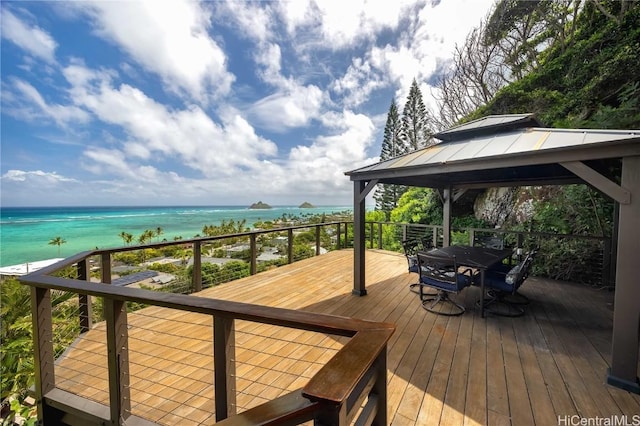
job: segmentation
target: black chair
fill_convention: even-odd
[[[469,268],[460,271],[456,261],[455,256],[447,257],[433,255],[428,252],[418,252],[417,255],[420,272],[420,280],[419,293],[423,308],[432,313],[449,316],[460,315],[465,312],[465,307],[450,298],[450,294],[456,294],[466,287],[472,284],[473,280],[473,271]],[[424,293],[424,287],[429,287],[435,289],[437,293]]]
[[[504,241],[502,237],[494,236],[485,236],[483,237],[476,237],[474,241],[474,245],[478,247],[482,247],[496,249],[500,249],[500,250],[504,248]]]
[[[408,272],[419,274],[419,269],[417,257],[417,253],[421,248],[421,243],[417,240],[414,239],[410,240],[406,240],[402,241],[403,250],[408,264]],[[416,282],[409,285],[410,291],[411,291],[417,294],[419,293],[418,288],[420,282]]]
[[[485,272],[485,289],[486,293],[484,301],[484,307],[487,312],[500,316],[513,317],[517,317],[523,315],[525,311],[523,306],[529,303],[529,298],[517,292],[529,275],[531,266],[536,252],[532,251],[527,254],[522,261],[513,266],[505,265],[498,265],[498,267],[490,269]],[[479,277],[474,284],[480,285]]]
[[[433,241],[433,237],[431,236],[424,236],[420,239],[422,247],[422,251],[427,251],[433,248],[435,248],[435,245]]]

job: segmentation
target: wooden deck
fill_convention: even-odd
[[[613,292],[531,277],[521,289],[532,301],[525,316],[515,319],[496,317],[481,318],[474,304],[480,290],[468,287],[458,297],[467,305],[467,313],[458,317],[437,316],[422,309],[418,297],[407,289],[417,276],[406,271],[406,258],[395,253],[367,250],[367,297],[352,296],[353,251],[340,250],[203,291],[202,296],[395,323],[398,327],[388,347],[388,394],[389,422],[394,425],[484,425],[556,425],[559,417],[601,418],[626,415],[629,422],[640,413],[640,396],[605,385],[605,376],[610,358]],[[129,314],[130,381],[132,413],[163,424],[214,424],[212,324],[211,317],[152,307]],[[300,387],[344,344],[346,338],[237,321],[236,334],[237,411],[241,411]],[[105,333],[103,324],[98,324],[69,350],[56,364],[56,386],[108,405]]]

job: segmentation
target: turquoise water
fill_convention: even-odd
[[[187,239],[202,233],[203,225],[218,225],[224,220],[246,220],[246,226],[251,227],[255,222],[272,220],[287,215],[301,216],[337,212],[352,211],[352,206],[327,206],[305,209],[294,207],[280,206],[265,210],[252,210],[245,207],[231,206],[206,206],[186,207],[74,207],[0,208],[0,267],[58,257],[66,257],[81,251],[99,248],[119,247],[125,245],[119,235],[123,231],[132,234],[136,238],[147,229],[156,230],[159,226],[163,231],[161,239],[171,240],[179,236]],[[52,239],[58,236],[67,241],[59,247],[48,243]]]

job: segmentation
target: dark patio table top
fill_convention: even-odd
[[[472,267],[485,270],[507,258],[512,255],[513,249],[494,249],[482,247],[477,247],[458,245],[453,246],[437,248],[427,251],[431,255],[442,256],[444,257],[455,256],[456,261],[459,265]]]

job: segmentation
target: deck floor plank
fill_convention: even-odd
[[[454,424],[477,425],[557,424],[558,416],[607,417],[624,414],[630,416],[640,413],[640,397],[606,385],[604,379],[610,360],[613,292],[531,277],[521,291],[532,299],[523,318],[480,317],[475,301],[479,298],[479,288],[467,288],[458,296],[468,310],[460,317],[437,316],[422,309],[418,296],[409,291],[409,284],[417,282],[417,274],[408,273],[404,255],[376,250],[367,250],[367,297],[353,297],[353,251],[348,249],[333,252],[201,291],[200,296],[396,323],[397,328],[388,345],[388,421],[394,425]],[[128,315],[129,331],[130,381],[133,413],[162,424],[214,424],[212,317],[152,306]],[[301,387],[347,342],[348,338],[241,321],[235,321],[237,407],[241,411]],[[61,388],[107,405],[108,401],[105,334],[104,323],[97,323],[74,344],[56,363],[56,384]]]

